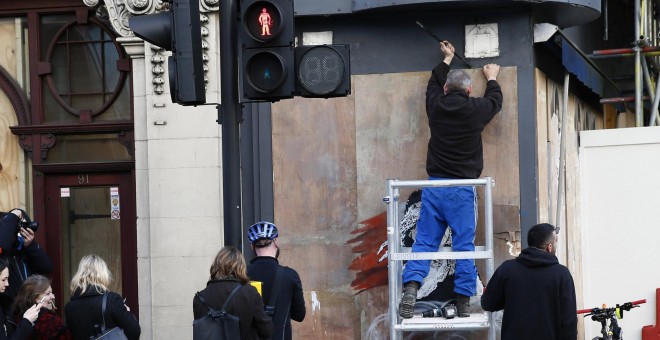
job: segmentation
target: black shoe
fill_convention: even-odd
[[[470,297],[459,294],[457,294],[456,297],[457,316],[460,317],[470,317]]]
[[[419,283],[414,281],[404,283],[403,291],[403,295],[401,301],[399,305],[399,316],[406,319],[413,317],[414,306],[416,302],[417,298],[417,292],[419,287]]]

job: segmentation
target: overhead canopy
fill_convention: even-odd
[[[565,69],[587,87],[601,98],[609,98],[619,96],[621,92],[617,85],[610,80],[587,55],[582,52],[577,45],[572,42],[560,29],[553,25],[535,25],[535,43],[541,43],[547,47],[559,57]]]

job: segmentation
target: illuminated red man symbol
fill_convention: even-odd
[[[258,20],[262,28],[262,36],[269,36],[271,35],[270,31],[270,27],[272,23],[271,17],[266,8],[263,8]]]

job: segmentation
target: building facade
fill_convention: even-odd
[[[36,236],[54,261],[53,287],[60,304],[67,303],[68,283],[81,256],[93,251],[108,260],[115,278],[112,289],[122,293],[142,324],[143,339],[191,339],[192,296],[205,286],[211,260],[224,243],[223,232],[229,227],[243,230],[256,220],[271,219],[281,228],[282,262],[301,272],[309,316],[303,323],[294,325],[295,338],[360,338],[386,328],[379,316],[387,311],[386,262],[379,248],[386,239],[383,225],[375,222],[385,209],[382,200],[386,178],[423,179],[428,132],[423,97],[430,70],[441,60],[437,42],[414,23],[419,21],[436,34],[454,43],[472,65],[455,60],[451,68],[464,68],[473,76],[476,94],[485,86],[479,67],[492,62],[500,64],[505,103],[501,113],[484,134],[486,175],[496,178],[495,213],[498,263],[512,256],[511,246],[521,248],[526,228],[553,215],[558,164],[563,76],[569,67],[541,43],[556,40],[556,34],[536,39],[537,24],[547,23],[560,30],[589,23],[601,16],[601,1],[352,1],[295,1],[297,42],[348,44],[351,48],[352,95],[331,99],[296,98],[272,103],[242,103],[241,154],[243,225],[223,226],[222,139],[217,107],[220,102],[220,25],[219,0],[200,0],[200,7],[208,105],[187,108],[170,102],[166,61],[168,52],[137,39],[128,26],[128,18],[168,10],[165,1],[77,0],[25,0],[0,3],[1,44],[5,53],[0,57],[1,121],[0,149],[0,211],[23,206],[44,226]],[[582,84],[579,77],[572,74],[570,104],[572,137],[580,130],[604,128],[608,122],[596,98],[604,95]],[[577,224],[575,215],[564,216],[569,230]],[[569,159],[577,154],[574,144]],[[364,233],[372,225],[374,234]]]

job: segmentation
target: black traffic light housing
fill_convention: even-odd
[[[184,105],[197,105],[205,103],[205,89],[199,4],[198,0],[171,0],[171,7],[169,12],[139,16],[129,18],[129,27],[134,31],[135,35],[163,49],[172,51],[172,55],[168,59],[168,68],[171,98],[172,102]]]
[[[244,99],[273,101],[286,98],[293,98],[295,90],[294,49],[294,40],[295,34],[293,0],[240,0],[240,26],[239,30],[242,72],[241,76]]]
[[[313,46],[300,46],[295,49],[296,81],[296,87],[295,91],[297,96],[317,98],[325,98],[346,96],[350,94],[351,90],[350,67],[350,45],[317,45]]]

